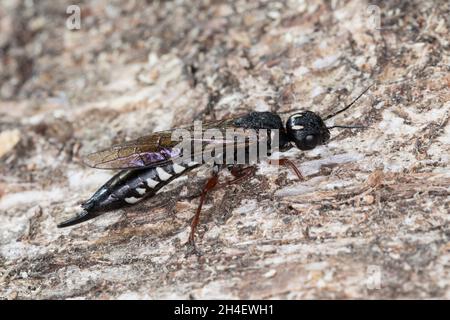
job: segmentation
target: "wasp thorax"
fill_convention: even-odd
[[[286,124],[287,135],[290,141],[294,142],[297,147],[302,150],[310,150],[319,145],[326,143],[330,137],[329,131],[320,116],[310,111],[307,111],[295,114],[289,117]]]

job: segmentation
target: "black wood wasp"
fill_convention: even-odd
[[[189,157],[189,161],[178,161],[182,152],[177,147],[179,141],[172,140],[173,129],[155,133],[87,155],[84,162],[90,167],[102,169],[117,169],[121,170],[102,186],[98,190],[92,197],[81,205],[82,211],[77,215],[59,224],[58,227],[68,227],[91,219],[108,211],[132,205],[142,200],[154,196],[160,189],[187,172],[204,164],[191,160],[195,157]],[[326,126],[325,121],[349,109],[372,86],[369,86],[355,99],[341,110],[322,118],[314,112],[308,111],[297,112],[289,116],[285,126],[278,114],[271,112],[252,112],[243,116],[208,123],[203,125],[204,129],[213,128],[223,131],[230,128],[235,129],[272,130],[279,130],[279,148],[280,152],[286,151],[293,147],[303,150],[311,150],[317,146],[325,144],[330,138],[330,129],[337,128],[364,128],[360,126]],[[207,193],[216,187],[228,185],[239,182],[255,173],[255,166],[244,166],[236,164],[214,164],[213,174],[207,181],[203,188],[197,210],[191,224],[191,232],[188,240],[193,244],[195,231]],[[218,172],[222,167],[228,167],[234,178],[226,183],[219,183]],[[287,159],[279,159],[270,163],[290,166],[302,181],[302,175],[293,162]],[[233,142],[233,148],[243,148],[248,151],[249,142],[239,145],[232,141],[222,141],[223,146]],[[202,146],[208,145],[211,140],[202,140]],[[270,144],[270,138],[265,143]]]

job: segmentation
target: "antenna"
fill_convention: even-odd
[[[337,125],[333,125],[335,126],[327,127],[327,129],[339,128],[352,129],[364,129],[369,127],[367,126],[349,126]]]
[[[374,83],[369,86],[356,98],[349,104],[347,106],[340,110],[324,118],[324,120],[327,120],[345,111],[350,108],[353,104],[371,88],[375,83]],[[333,126],[336,127],[344,127],[342,126]]]

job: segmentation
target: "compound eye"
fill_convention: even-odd
[[[317,136],[315,135],[309,134],[304,138],[302,142],[303,142],[304,147],[308,148],[306,149],[311,149],[315,148],[318,142]]]
[[[315,140],[315,136],[313,135],[307,135],[305,138],[306,142],[309,143],[313,143]]]

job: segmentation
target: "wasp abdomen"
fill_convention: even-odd
[[[130,205],[137,203],[142,200],[153,196],[163,187],[189,170],[194,168],[199,165],[196,163],[182,164],[170,163],[165,166],[134,170],[124,170],[116,174],[107,182],[88,200],[81,205],[83,211],[78,215],[66,221],[59,224],[58,227],[64,227],[77,224],[95,217],[104,212]]]

